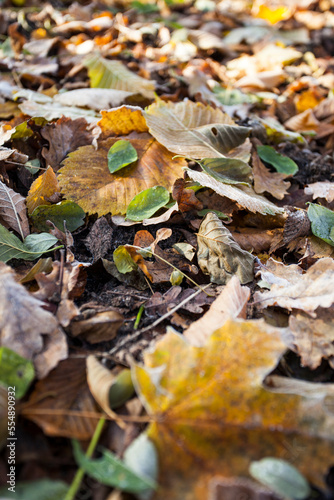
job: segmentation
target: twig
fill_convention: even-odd
[[[135,332],[126,338],[122,341],[115,347],[106,354],[111,355],[116,352],[120,350],[123,346],[131,342],[137,338],[143,333],[153,328],[162,322],[183,306],[194,298],[205,289],[211,285],[209,284],[198,290],[193,294],[185,299],[177,305],[172,309],[151,324]]]

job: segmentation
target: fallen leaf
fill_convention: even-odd
[[[0,347],[0,382],[2,386],[9,387],[15,387],[15,398],[19,399],[24,396],[35,377],[35,371],[32,362],[21,356],[7,347]]]
[[[98,54],[89,55],[84,61],[84,65],[88,68],[88,73],[92,88],[103,88],[120,90],[137,93],[140,93],[144,96],[150,99],[154,99],[155,85],[153,81],[150,81],[140,77],[126,68],[121,61],[113,60],[108,60]]]
[[[237,126],[231,118],[220,110],[198,103],[187,101],[177,103],[158,101],[148,107],[144,114],[150,133],[169,150],[177,154],[198,159],[203,158],[210,158],[225,157],[228,153],[231,158],[240,157],[243,151],[237,151],[235,155],[230,151],[242,146],[251,131],[245,127]]]
[[[62,231],[64,230],[64,222],[66,225],[66,229],[71,232],[74,231],[84,224],[85,213],[76,203],[69,201],[63,201],[54,205],[41,205],[35,208],[35,209],[31,215],[31,220],[34,226],[40,231],[47,231],[50,227],[47,223],[47,221],[51,221],[56,227]]]
[[[198,246],[197,257],[199,266],[204,274],[209,274],[211,282],[219,284],[226,284],[235,274],[240,280],[241,284],[247,283],[253,280],[254,274],[254,258],[249,252],[242,250],[232,237],[231,233],[214,213],[208,213],[201,224],[198,234]]]
[[[326,199],[329,203],[333,201],[334,201],[334,183],[326,181],[322,182],[317,182],[309,184],[304,189],[305,194],[312,195],[313,195],[313,199],[322,198]]]
[[[60,247],[51,248],[57,243],[58,239],[54,236],[48,233],[32,234],[28,235],[23,242],[17,237],[0,224],[0,261],[7,262],[12,259],[22,259],[30,261],[40,257],[43,253],[60,248]]]
[[[195,192],[191,189],[187,189],[186,184],[184,179],[177,179],[174,184],[172,194],[174,200],[176,200],[178,208],[182,212],[187,212],[193,210],[200,210],[203,208],[203,204],[196,198]]]
[[[327,257],[316,261],[303,275],[301,268],[296,265],[285,265],[271,260],[271,267],[268,272],[261,270],[262,279],[272,284],[270,291],[262,293],[257,291],[254,296],[254,300],[261,309],[274,305],[290,310],[295,309],[299,309],[311,315],[318,307],[330,307],[334,302],[334,290],[332,285],[334,277],[334,259]]]
[[[209,484],[209,490],[211,494],[208,500],[233,500],[241,498],[247,498],[247,500],[279,500],[280,497],[276,496],[272,491],[260,485],[256,482],[246,478],[224,478],[219,476],[212,479]]]
[[[49,121],[56,120],[62,117],[66,117],[74,120],[80,118],[84,118],[88,123],[95,122],[100,118],[100,115],[94,111],[73,106],[65,106],[55,102],[41,103],[27,100],[18,105],[21,111],[21,112],[26,115],[37,118],[42,117]]]
[[[296,163],[292,159],[277,152],[273,147],[269,146],[257,145],[257,152],[260,158],[267,163],[273,166],[277,172],[287,175],[294,175],[298,171],[298,167]]]
[[[22,239],[23,239],[30,233],[28,217],[27,216],[25,202],[25,198],[2,182],[0,180],[0,218],[12,229],[19,233]]]
[[[204,172],[198,172],[193,170],[187,169],[187,173],[190,178],[203,186],[211,188],[218,194],[223,197],[225,197],[235,201],[241,206],[248,209],[251,212],[259,212],[259,213],[272,215],[282,213],[284,212],[284,210],[272,203],[262,196],[255,193],[255,191],[249,186],[238,185],[238,186],[226,184],[218,181]]]
[[[49,312],[42,308],[43,302],[37,299],[27,292],[23,286],[14,280],[14,273],[11,268],[0,262],[0,280],[1,284],[0,289],[1,298],[0,302],[1,312],[0,338],[2,346],[8,347],[25,358],[34,362],[35,367],[38,378],[44,378],[59,362],[67,357],[67,345],[66,338],[55,317]],[[13,297],[15,297],[15,308],[13,302]]]
[[[117,332],[123,322],[123,317],[119,312],[107,310],[99,312],[87,310],[89,311],[85,311],[84,318],[80,315],[74,317],[71,322],[68,328],[72,336],[76,337],[80,336],[88,342],[93,344],[111,340],[117,335]]]
[[[126,214],[127,219],[135,221],[141,221],[145,219],[149,219],[153,215],[161,208],[168,204],[170,199],[170,195],[167,189],[161,186],[155,186],[150,188],[143,191],[135,196],[131,201],[128,206]]]
[[[100,216],[111,212],[112,215],[124,214],[131,200],[143,190],[159,185],[171,191],[174,181],[182,175],[182,168],[187,163],[182,159],[173,159],[173,155],[147,134],[138,134],[134,132],[131,136],[126,136],[131,142],[138,154],[138,161],[113,174],[109,173],[107,155],[110,148],[118,139],[110,138],[100,143],[98,151],[92,146],[84,146],[69,155],[65,161],[64,166],[59,172],[58,180],[65,197],[77,203],[82,209],[91,214],[96,213]]]
[[[138,133],[148,132],[148,128],[141,108],[126,106],[122,106],[118,108],[110,110],[101,110],[102,119],[98,123],[98,125],[101,129],[101,139],[105,139],[111,136],[127,135],[134,131]]]
[[[229,318],[246,318],[246,309],[250,294],[250,290],[246,287],[242,287],[238,278],[234,275],[225,287],[220,294],[211,305],[209,310],[198,320],[193,322],[189,328],[183,332],[184,337],[188,340],[191,345],[199,347],[205,345],[211,334],[223,325]]]
[[[319,238],[320,238],[330,245],[334,247],[334,211],[320,205],[310,203],[307,212],[308,217],[311,223],[312,233]]]
[[[93,225],[85,241],[85,245],[93,256],[93,260],[94,262],[101,258],[103,258],[111,247],[111,239],[113,231],[111,227],[108,223],[105,217],[99,217]]]
[[[121,105],[128,97],[133,95],[133,92],[130,92],[122,90],[95,88],[87,88],[83,89],[77,89],[58,94],[53,97],[53,100],[58,103],[65,106],[70,106],[87,107],[99,112],[102,109],[107,109],[116,107]]]
[[[254,181],[254,189],[256,193],[260,194],[266,192],[270,194],[276,198],[282,200],[287,193],[287,189],[291,186],[290,182],[284,181],[286,174],[277,172],[271,173],[264,165],[255,153],[252,156],[252,162]]]
[[[33,392],[30,396],[26,407],[23,407],[21,414],[26,418],[33,421],[43,429],[44,433],[50,436],[60,436],[72,439],[87,440],[91,438],[95,430],[98,421],[97,408],[96,404],[89,390],[86,380],[86,364],[85,359],[75,358],[69,358],[61,363],[45,378],[37,383]]]
[[[156,345],[155,350],[144,354],[145,366],[133,364],[132,371],[135,387],[148,412],[154,419],[147,432],[158,449],[160,464],[160,489],[155,498],[181,499],[207,499],[209,481],[216,475],[227,477],[247,476],[250,462],[268,456],[293,460],[295,446],[302,446],[303,452],[298,458],[298,468],[312,483],[320,486],[323,482],[324,472],[332,460],[334,449],[332,429],[334,415],[326,412],[322,405],[325,394],[306,397],[290,394],[271,393],[262,386],[263,379],[276,365],[285,348],[278,331],[259,321],[229,321],[211,335],[205,347],[192,347],[179,335],[169,332]],[[294,447],[286,447],[286,441],[294,443]],[[312,468],[308,465],[313,457]]]
[[[37,207],[41,205],[48,205],[52,204],[48,200],[49,196],[50,197],[61,190],[60,189],[57,178],[52,168],[48,166],[47,170],[36,179],[31,186],[26,199],[26,202],[29,214],[31,214],[35,209]]]
[[[87,129],[87,123],[84,118],[72,119],[64,116],[55,122],[46,125],[41,129],[41,136],[49,142],[49,148],[43,146],[42,155],[46,159],[47,165],[51,166],[54,172],[58,171],[62,162],[70,152],[74,151],[79,147],[92,143],[93,137],[91,133]]]

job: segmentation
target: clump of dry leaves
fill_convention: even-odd
[[[334,472],[334,101],[333,52],[334,6],[327,0],[234,2],[206,0],[66,2],[36,4],[34,0],[4,0],[0,17],[0,358],[0,498],[119,500],[131,498],[188,500],[251,498],[255,500],[287,498],[328,500],[333,497]],[[16,494],[7,490],[8,449],[7,387],[16,387]]]

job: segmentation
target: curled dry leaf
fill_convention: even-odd
[[[92,414],[98,412],[97,406],[89,390],[86,379],[86,364],[84,359],[78,358],[70,358],[60,363],[46,378],[37,383],[34,390],[29,399],[26,406],[21,412],[23,416],[33,421],[43,429],[44,433],[50,436],[60,436],[72,439],[86,440],[90,439],[94,432],[98,421]]]
[[[31,186],[26,199],[26,202],[29,214],[33,212],[35,208],[41,205],[48,205],[52,204],[47,199],[60,191],[60,189],[57,178],[52,168],[48,166],[47,170],[36,179]]]
[[[92,146],[84,146],[69,154],[68,158],[64,162],[64,166],[59,172],[58,181],[66,198],[76,202],[84,210],[90,214],[96,213],[100,216],[109,212],[113,215],[126,213],[127,208],[131,200],[143,190],[159,185],[171,191],[174,181],[182,175],[182,167],[187,164],[182,158],[173,159],[173,155],[148,134],[144,133],[140,134],[134,132],[130,135],[123,138],[129,140],[138,153],[138,160],[132,164],[113,174],[109,173],[107,155],[111,146],[120,139],[110,138],[100,143],[98,151]]]
[[[250,296],[250,292],[249,288],[241,286],[238,277],[234,275],[224,288],[220,294],[211,305],[209,310],[198,320],[192,323],[190,327],[182,333],[192,346],[203,346],[213,332],[219,328],[230,318],[246,318],[246,310],[248,301]]]
[[[161,472],[161,483],[156,499],[184,500],[184,491],[188,492],[191,499],[207,499],[209,483],[213,476],[222,474],[226,477],[247,476],[250,461],[270,456],[291,461],[295,453],[295,447],[302,446],[303,451],[298,460],[298,468],[313,484],[321,485],[323,481],[323,472],[331,462],[334,450],[332,427],[334,423],[334,415],[325,411],[323,395],[314,394],[304,397],[292,394],[271,393],[262,386],[263,380],[275,367],[286,348],[280,337],[280,332],[261,321],[229,320],[211,335],[206,345],[200,348],[191,346],[181,336],[171,332],[166,334],[153,350],[144,354],[145,366],[134,364],[132,368],[133,380],[143,404],[155,421],[149,426],[148,435],[158,449]],[[252,454],[245,454],[245,443],[251,443]],[[286,447],[287,440],[294,443],[293,447]]]
[[[273,305],[288,309],[288,310],[299,309],[308,313],[311,315],[318,307],[330,307],[334,302],[334,290],[333,286],[334,274],[334,260],[328,257],[320,259],[316,262],[303,275],[301,268],[296,265],[287,266],[279,263],[272,265],[269,271],[260,271],[262,279],[272,284],[270,291],[255,293],[254,301],[258,303],[258,307],[262,309]]]
[[[200,226],[198,234],[198,253],[197,251],[198,264],[203,272],[210,275],[210,281],[219,284],[226,284],[235,274],[240,280],[241,284],[247,283],[253,280],[254,274],[254,258],[249,252],[242,250],[232,237],[231,233],[214,213],[208,213]]]
[[[0,219],[8,226],[16,231],[21,237],[23,241],[30,232],[25,202],[25,198],[2,182],[0,180]]]
[[[43,303],[32,295],[20,284],[15,282],[13,269],[1,263],[0,268],[0,316],[1,320],[0,329],[0,335],[1,345],[8,347],[24,357],[34,362],[38,378],[43,378],[62,360],[67,357],[67,345],[66,338],[55,317],[43,308]],[[15,305],[12,301],[15,296]]]
[[[92,344],[113,339],[117,334],[117,332],[123,322],[123,316],[116,311],[101,311],[99,312],[86,310],[83,316],[79,315],[72,319],[69,328],[70,333],[75,337],[80,336]]]
[[[172,193],[173,199],[177,202],[179,210],[182,212],[187,212],[193,210],[202,210],[203,206],[202,202],[197,199],[194,191],[190,189],[186,189],[185,183],[185,179],[177,179],[174,184]]]
[[[254,181],[254,189],[256,193],[260,194],[266,192],[270,194],[276,198],[282,200],[287,193],[287,189],[291,186],[290,182],[283,181],[287,176],[284,174],[276,172],[270,172],[261,161],[257,154],[253,153],[252,157],[252,161]]]

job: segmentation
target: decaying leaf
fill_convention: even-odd
[[[49,197],[60,191],[60,190],[57,178],[52,168],[48,166],[47,170],[36,179],[31,186],[26,199],[26,202],[29,214],[33,212],[35,208],[41,205],[47,205],[51,204],[48,200]]]
[[[145,366],[133,365],[132,370],[134,383],[146,409],[156,420],[149,428],[148,435],[158,449],[161,471],[160,488],[156,499],[202,499],[207,497],[209,481],[216,475],[227,477],[247,476],[250,461],[269,456],[292,461],[295,447],[302,446],[303,452],[298,458],[298,469],[314,484],[322,484],[324,471],[333,458],[334,446],[332,430],[334,415],[323,408],[324,395],[314,394],[304,398],[293,394],[270,393],[262,385],[263,379],[276,365],[285,348],[278,331],[259,321],[230,321],[212,334],[204,348],[192,347],[180,336],[174,333],[167,333],[153,351],[144,353]],[[327,391],[333,391],[333,384],[327,384]],[[286,446],[286,442],[294,443],[294,447]],[[308,465],[313,456],[312,469]]]
[[[296,265],[292,265],[288,266],[281,263],[271,260],[266,263],[268,271],[260,270],[262,279],[272,284],[270,291],[262,292],[255,292],[254,301],[258,303],[259,308],[265,308],[274,305],[291,310],[296,308],[311,314],[319,307],[330,307],[334,302],[334,290],[333,286],[334,274],[334,260],[328,257],[320,259],[316,262],[303,275],[301,268]]]
[[[10,267],[0,263],[0,292],[1,296],[0,305],[1,310],[0,313],[1,320],[0,329],[0,335],[1,345],[8,347],[24,357],[33,361],[36,369],[37,377],[42,378],[46,376],[59,362],[67,357],[67,344],[65,336],[56,319],[51,313],[42,308],[43,303],[34,297],[20,284],[14,280],[14,274]],[[13,297],[15,297],[15,305],[13,302]]]
[[[21,237],[23,239],[30,233],[29,224],[26,211],[25,200],[21,195],[10,188],[0,181],[0,219],[7,224],[10,228],[15,230]]]
[[[305,194],[309,194],[313,195],[313,199],[321,198],[325,198],[329,203],[333,201],[334,201],[334,184],[333,182],[323,181],[325,182],[320,182],[312,183],[305,187],[304,192],[305,190]]]
[[[239,185],[238,187],[222,183],[205,173],[187,169],[187,173],[189,177],[200,184],[200,185],[208,187],[212,189],[221,196],[234,200],[241,206],[252,212],[258,212],[264,214],[268,214],[272,215],[282,213],[284,212],[284,210],[272,203],[262,196],[255,193],[255,191],[249,186],[245,186]]]
[[[229,153],[229,157],[242,159],[242,151],[237,151],[234,155],[230,152],[243,144],[251,131],[245,127],[237,126],[231,118],[220,110],[202,104],[189,101],[177,103],[158,101],[147,108],[144,114],[151,134],[169,150],[177,154],[198,159],[224,157]],[[248,155],[248,147],[246,146]]]
[[[184,160],[180,158],[173,160],[173,155],[146,133],[138,134],[133,132],[130,136],[126,136],[138,153],[138,161],[113,174],[109,173],[107,157],[110,148],[119,138],[110,138],[101,142],[98,151],[92,146],[84,146],[71,153],[64,163],[64,167],[60,170],[58,178],[62,191],[67,199],[74,201],[90,214],[97,213],[101,216],[110,212],[114,215],[126,213],[127,207],[132,199],[143,190],[159,185],[171,191],[174,181],[182,175],[182,167],[186,164]]]
[[[287,192],[291,184],[283,180],[288,176],[284,174],[276,172],[272,173],[265,166],[261,161],[257,154],[254,153],[252,157],[252,161],[254,180],[254,189],[256,193],[260,194],[266,192],[278,199],[283,199]]]
[[[121,314],[116,311],[103,311],[99,312],[93,311],[86,311],[86,313],[83,317],[80,315],[74,317],[69,326],[70,333],[75,337],[80,336],[92,344],[104,341],[109,341],[115,337],[119,328],[123,322],[123,318]]]
[[[225,227],[216,214],[209,212],[201,224],[198,234],[198,250],[197,255],[199,266],[204,273],[210,275],[210,281],[219,284],[225,284],[235,275],[240,279],[241,285],[253,281],[254,273],[253,269],[254,265],[254,258],[249,252],[242,250],[232,237],[230,231]]]
[[[204,314],[199,320],[193,322],[189,328],[182,333],[192,346],[203,346],[213,332],[219,328],[230,318],[246,318],[246,309],[250,294],[249,288],[241,286],[237,276],[233,276],[220,294],[211,305],[209,311]]]
[[[70,439],[89,440],[93,434],[98,421],[98,414],[95,419],[93,414],[98,412],[97,406],[89,390],[86,380],[86,366],[85,359],[75,358],[70,358],[60,363],[46,378],[37,383],[33,392],[28,401],[27,407],[22,410],[22,415],[39,425],[47,435],[68,437]]]
[[[154,99],[155,86],[153,81],[150,81],[140,77],[126,68],[120,61],[106,59],[97,54],[93,54],[85,59],[84,64],[88,69],[88,74],[91,81],[91,87],[96,88],[103,88],[121,90],[131,92],[140,93],[144,96],[150,99]]]
[[[93,225],[85,241],[85,245],[91,253],[93,257],[94,262],[101,258],[103,258],[111,247],[111,239],[113,231],[111,227],[108,223],[105,217],[100,217]]]

